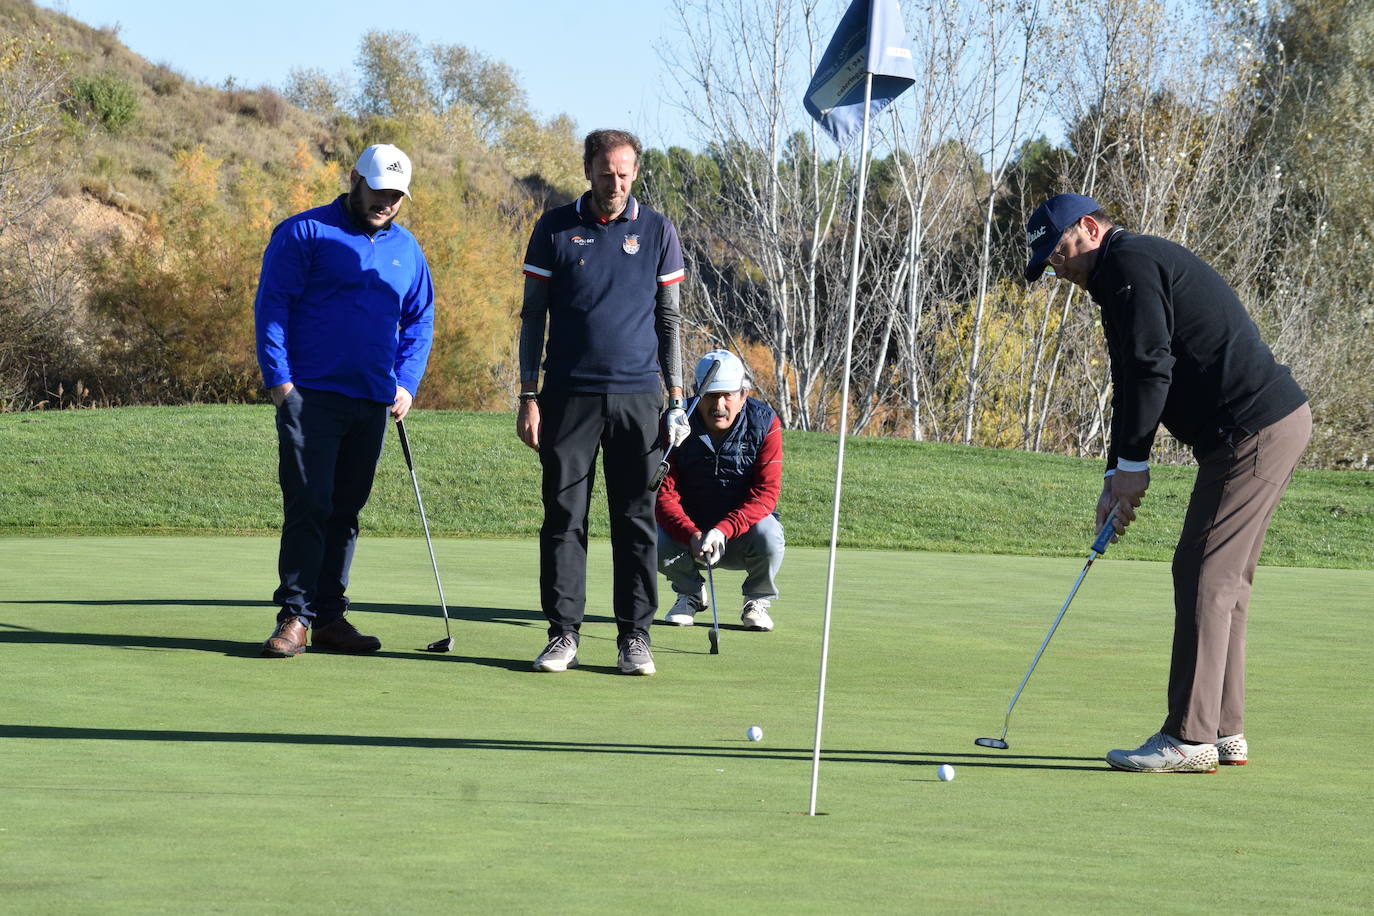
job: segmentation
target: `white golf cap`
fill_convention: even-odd
[[[718,349],[709,352],[700,358],[695,367],[696,394],[736,392],[748,387],[748,376],[743,362],[728,350]],[[720,361],[720,366],[709,386],[702,388],[703,383],[711,365],[714,361]]]
[[[373,190],[399,190],[409,199],[408,186],[410,182],[412,169],[409,157],[396,146],[388,144],[376,144],[366,148],[360,156],[354,168],[367,182]]]

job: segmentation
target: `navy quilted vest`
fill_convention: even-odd
[[[766,404],[753,398],[748,398],[735,423],[717,447],[694,411],[690,419],[693,434],[676,450],[677,482],[681,503],[688,516],[704,531],[746,501],[752,475],[751,470],[777,414]]]

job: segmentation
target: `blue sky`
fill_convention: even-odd
[[[634,130],[648,146],[697,145],[676,128],[673,108],[659,99],[671,86],[656,50],[669,36],[673,20],[666,1],[631,4],[575,3],[564,0],[367,0],[327,0],[308,3],[295,0],[238,0],[232,3],[204,3],[188,0],[39,0],[40,5],[60,11],[91,26],[119,26],[119,38],[133,51],[155,63],[163,63],[200,82],[219,86],[231,75],[241,86],[282,85],[292,67],[317,67],[331,74],[351,71],[361,35],[373,29],[414,32],[426,43],[467,45],[516,69],[534,110],[544,117],[566,111],[583,130],[613,126]]]

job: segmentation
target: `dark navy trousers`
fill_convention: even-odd
[[[658,438],[661,393],[571,394],[546,391],[540,394],[540,451],[544,519],[540,534],[540,574],[541,600],[550,638],[580,630],[585,608],[588,515],[598,453],[602,455],[609,514],[613,567],[613,609],[617,624],[619,645],[635,633],[647,639],[657,607],[655,494],[648,488],[661,456]]]
[[[341,618],[348,606],[345,592],[359,528],[358,515],[368,500],[385,437],[389,405],[322,390],[295,387],[276,411],[279,452],[279,480],[283,496],[284,516],[278,563],[280,583],[272,598],[279,607],[278,622],[299,615],[307,625],[324,625]]]

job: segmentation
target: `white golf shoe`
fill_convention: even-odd
[[[1248,743],[1243,734],[1219,737],[1215,745],[1218,755],[1218,763],[1222,765],[1245,765],[1248,761]]]
[[[562,672],[579,664],[576,654],[578,646],[578,638],[576,634],[562,634],[552,639],[533,663],[534,670],[542,672]]]
[[[1149,738],[1142,746],[1133,750],[1115,749],[1108,752],[1105,760],[1115,769],[1132,772],[1153,773],[1216,773],[1218,761],[1217,747],[1213,744],[1187,744],[1160,731]]]
[[[675,602],[664,618],[665,623],[676,626],[694,626],[694,615],[705,608],[708,600],[704,584],[696,595],[686,594],[679,594]]]
[[[775,627],[768,611],[771,604],[771,600],[764,597],[746,600],[741,613],[741,621],[746,629],[754,631],[771,631]]]

